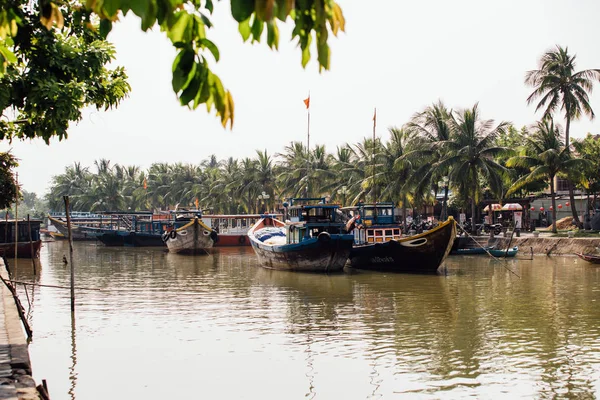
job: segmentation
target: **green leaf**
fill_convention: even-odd
[[[205,6],[208,11],[212,14],[213,10],[213,5],[212,0],[206,0],[206,4]]]
[[[194,65],[195,55],[194,51],[188,48],[188,49],[180,51],[174,60],[172,70],[173,74],[172,81],[173,91],[178,92],[187,87],[195,72]]]
[[[149,4],[151,0],[128,0],[129,5],[134,14],[141,18],[145,16],[148,10],[149,6]]]
[[[254,1],[246,0],[231,0],[231,9],[232,15],[237,22],[241,22],[247,19],[251,16],[254,11]]]
[[[100,25],[99,29],[100,33],[103,38],[106,38],[112,29],[112,24],[111,20],[103,19],[100,21]]]
[[[251,33],[249,19],[247,19],[239,23],[238,29],[241,35],[244,42],[247,41],[250,36]]]
[[[104,10],[109,17],[114,17],[117,13],[120,7],[120,0],[104,0],[103,5]]]
[[[142,17],[142,30],[146,31],[152,27],[156,22],[156,18],[157,10],[156,1],[154,0],[149,0],[148,4],[148,8],[145,15],[143,16]]]
[[[279,35],[279,31],[277,26],[275,22],[268,22],[267,25],[267,43],[269,47],[273,49],[273,48],[278,49]]]
[[[201,46],[208,48],[217,62],[219,61],[219,51],[216,45],[211,41],[207,39],[201,39],[199,42]]]
[[[200,87],[201,81],[201,77],[198,73],[198,69],[196,69],[196,73],[194,74],[193,78],[190,82],[186,88],[181,94],[179,98],[182,105],[188,105],[196,96]]]
[[[253,41],[260,41],[260,38],[264,27],[264,23],[259,19],[255,16],[251,27],[252,37],[253,35]]]
[[[0,53],[5,60],[10,63],[15,63],[17,60],[16,56],[12,53],[9,49],[2,45],[0,45]]]
[[[172,43],[181,42],[185,42],[184,37],[188,28],[191,17],[187,12],[177,12],[173,17],[174,21],[171,25],[169,30],[167,34]]]

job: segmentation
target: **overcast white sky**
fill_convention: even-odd
[[[470,107],[478,101],[483,118],[510,121],[519,126],[531,124],[539,117],[525,101],[531,90],[523,84],[525,71],[536,68],[541,53],[557,44],[569,47],[569,52],[577,55],[577,70],[600,67],[599,25],[600,2],[593,0],[508,0],[491,2],[478,0],[436,0],[414,1],[386,0],[339,0],[346,19],[346,32],[330,40],[332,51],[331,70],[320,74],[314,60],[303,70],[301,66],[299,49],[289,40],[291,27],[282,27],[279,51],[272,51],[264,44],[243,43],[228,9],[228,1],[217,2],[209,37],[220,47],[221,61],[213,67],[234,96],[236,118],[233,130],[224,130],[215,116],[207,113],[203,105],[193,112],[180,106],[171,88],[171,66],[175,52],[166,38],[158,31],[143,33],[136,18],[129,17],[115,27],[109,37],[118,50],[116,64],[126,67],[132,89],[131,94],[117,110],[106,111],[86,110],[83,120],[71,126],[68,139],[61,142],[53,140],[49,147],[41,140],[0,144],[0,150],[10,149],[20,160],[19,179],[25,189],[42,195],[47,191],[52,177],[76,161],[92,168],[94,159],[106,158],[115,163],[148,167],[154,162],[182,162],[197,163],[214,153],[218,159],[254,157],[258,148],[276,154],[292,141],[306,141],[306,110],[302,101],[311,92],[311,145],[324,143],[330,153],[345,142],[355,143],[372,134],[372,110],[377,107],[377,134],[386,141],[388,126],[402,126],[416,112],[441,98],[451,109]],[[598,122],[585,119],[572,125],[572,137],[581,137],[588,132],[599,133]],[[600,115],[600,86],[591,97],[592,108]]]

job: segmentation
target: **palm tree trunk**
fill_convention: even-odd
[[[551,198],[552,208],[552,231],[553,233],[557,233],[556,219],[556,207],[555,192],[554,181],[554,177],[552,177],[550,181]]]
[[[573,220],[577,226],[581,229],[583,227],[581,222],[579,219],[576,207],[574,196],[574,189],[572,181],[569,179],[568,181],[569,197],[571,205],[571,209],[573,218]],[[570,117],[569,112],[570,114],[570,108],[568,104],[566,106],[566,117],[565,140],[565,145],[568,153],[570,151]]]
[[[476,223],[476,219],[475,215],[476,211],[476,205],[475,201],[476,195],[476,186],[474,185],[472,198],[471,201],[471,230],[473,235],[476,235],[477,231]]]
[[[403,227],[403,232],[407,233],[406,212],[406,195],[403,195],[402,200],[402,209]]]
[[[442,206],[443,214],[444,221],[448,219],[447,203],[448,199],[448,185],[446,184],[444,188],[444,201]]]

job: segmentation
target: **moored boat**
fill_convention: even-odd
[[[514,246],[514,247],[506,249],[497,249],[493,248],[488,250],[489,254],[490,254],[495,257],[501,258],[506,257],[515,257],[518,252],[518,246]]]
[[[392,272],[432,273],[436,272],[450,252],[456,236],[456,222],[452,217],[432,229],[413,236],[402,236],[402,226],[394,221],[394,203],[378,203],[376,204],[360,204],[356,207],[346,207],[345,211],[351,209],[355,214],[354,228],[355,244],[350,255],[350,260],[352,268]]]
[[[39,254],[42,244],[40,233],[41,220],[21,220],[17,221],[13,220],[4,220],[0,222],[0,255],[8,258],[15,257],[15,247],[16,249],[16,258],[39,258]],[[15,227],[19,233],[15,236]]]
[[[493,247],[491,246],[486,246],[484,247],[460,248],[461,249],[452,250],[450,254],[453,255],[475,255],[488,254],[486,253],[493,249]]]
[[[582,259],[588,262],[595,264],[600,264],[600,254],[579,253],[576,253],[577,256]]]
[[[250,246],[250,242],[247,234],[249,229],[261,218],[261,214],[203,214],[201,218],[203,223],[210,228],[218,233],[217,239],[213,246],[214,247],[237,246]],[[281,219],[281,215],[275,214],[276,219]]]
[[[217,238],[217,233],[205,224],[196,216],[189,222],[183,226],[168,231],[163,234],[163,240],[167,246],[169,252],[183,254],[206,254],[208,249],[212,248]]]
[[[271,269],[310,272],[338,272],[343,269],[350,254],[353,242],[353,235],[346,232],[345,225],[336,213],[338,205],[326,204],[324,198],[306,198],[304,199],[291,199],[291,204],[288,210],[290,217],[290,222],[283,222],[270,215],[263,216],[248,232],[248,237],[262,267]],[[315,201],[321,201],[317,204],[309,204]]]
[[[162,237],[162,235],[172,224],[168,215],[155,215],[150,212],[136,212],[134,213],[112,213],[109,215],[111,219],[111,229],[103,228],[103,231],[98,234],[97,239],[107,246],[155,247],[165,247]]]

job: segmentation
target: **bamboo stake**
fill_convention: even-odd
[[[9,228],[8,219],[9,209],[7,208],[5,212],[5,243],[9,243],[8,232],[8,226]]]
[[[18,186],[18,171],[16,174],[16,183],[17,192],[16,190],[15,211],[15,248],[14,252],[15,264],[15,269],[17,264],[18,250],[18,197],[19,193]]]
[[[69,243],[70,265],[71,281],[70,279],[71,299],[71,312],[74,313],[75,309],[75,288],[74,283],[75,277],[74,273],[73,252],[73,244],[71,226],[71,222],[69,208],[69,196],[62,196],[65,204],[65,210],[67,222],[68,238]]]
[[[31,231],[30,217],[28,213],[27,217],[28,227],[29,236],[30,248],[31,260],[32,260],[34,276],[38,275],[37,274],[36,266],[35,261],[34,248],[32,240]]]

